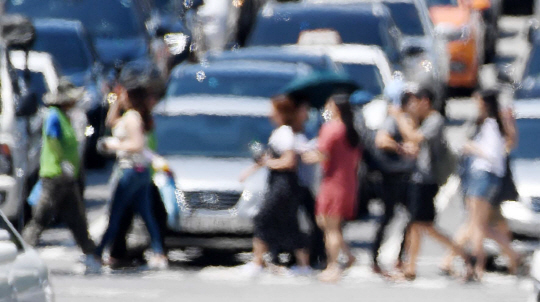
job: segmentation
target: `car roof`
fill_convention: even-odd
[[[266,98],[254,97],[226,96],[192,95],[187,96],[171,97],[162,100],[153,110],[154,114],[169,116],[188,115],[209,115],[232,116],[252,116],[267,117],[271,111],[271,104],[270,100]]]
[[[540,100],[524,100],[522,101],[515,101],[514,104],[514,112],[517,119],[540,119]]]
[[[333,69],[335,67],[330,57],[325,54],[307,53],[294,48],[283,47],[279,46],[253,46],[232,51],[214,52],[210,52],[205,58],[211,61],[232,60],[251,60],[274,61],[289,63],[304,63],[316,69]]]
[[[265,61],[247,60],[233,60],[229,61],[213,61],[200,64],[189,64],[177,66],[172,72],[172,78],[177,77],[183,74],[195,74],[202,71],[226,74],[227,73],[237,73],[242,72],[252,74],[276,74],[274,75],[285,74],[293,75],[300,74],[306,74],[310,72],[311,68],[304,64],[289,63]]]

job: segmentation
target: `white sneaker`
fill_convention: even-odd
[[[258,276],[262,273],[264,269],[263,267],[252,262],[249,262],[241,267],[241,274],[246,277],[250,278],[254,278]]]
[[[168,267],[169,266],[167,258],[162,256],[156,256],[158,255],[154,256],[148,261],[148,268],[154,270],[166,270]]]
[[[307,277],[313,275],[313,270],[308,266],[295,266],[297,265],[290,267],[290,272],[291,272],[293,276],[302,276]]]
[[[86,255],[84,262],[86,269],[85,273],[88,274],[97,274],[101,273],[102,265],[101,261],[95,256],[93,255]]]

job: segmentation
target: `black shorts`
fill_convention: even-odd
[[[437,184],[425,184],[411,183],[408,194],[409,194],[409,204],[408,208],[411,216],[411,222],[434,222],[436,214],[434,202],[435,197],[438,193],[439,187]]]

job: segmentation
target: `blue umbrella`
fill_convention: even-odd
[[[308,100],[311,106],[318,108],[323,107],[329,97],[335,93],[351,93],[360,88],[352,79],[345,74],[328,71],[314,71],[308,75],[298,77],[282,89],[281,93],[286,94],[296,100]]]

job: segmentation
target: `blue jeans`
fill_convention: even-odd
[[[162,255],[164,251],[162,244],[160,231],[152,209],[152,203],[150,187],[150,173],[148,169],[137,170],[133,168],[130,169],[122,169],[122,175],[117,184],[113,197],[108,227],[99,245],[96,249],[96,255],[101,257],[104,249],[116,236],[119,230],[124,212],[131,207],[135,213],[139,214],[145,223],[151,238],[151,246],[154,252]]]
[[[466,195],[468,197],[472,197],[481,198],[486,200],[490,203],[496,206],[498,202],[494,198],[500,188],[502,179],[494,174],[486,171],[476,170],[470,170],[468,177]]]

